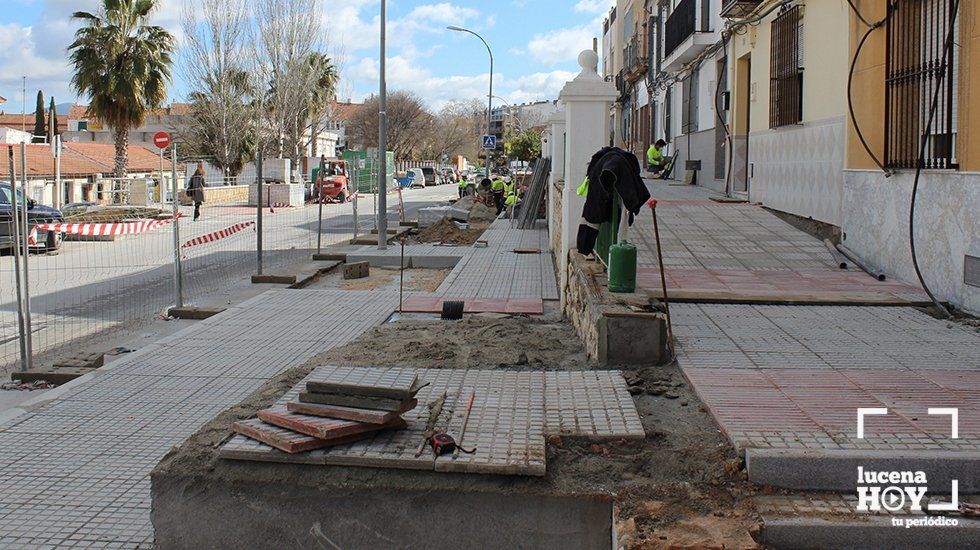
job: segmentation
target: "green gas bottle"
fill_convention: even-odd
[[[636,287],[637,259],[637,249],[635,245],[624,240],[611,246],[609,250],[609,280],[608,287],[611,292],[620,293],[631,293],[635,291]]]

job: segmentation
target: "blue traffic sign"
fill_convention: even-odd
[[[483,135],[483,149],[488,150],[496,150],[496,136],[492,135]]]

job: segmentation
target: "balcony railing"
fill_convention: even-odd
[[[643,42],[643,37],[639,34],[635,34],[627,43],[624,49],[625,71],[627,79],[634,80],[643,74],[647,69],[648,61]]]
[[[668,57],[686,40],[696,32],[710,32],[710,0],[682,0],[667,19],[665,26],[664,58]]]
[[[721,11],[721,15],[724,17],[745,17],[752,13],[762,2],[762,0],[723,0]]]

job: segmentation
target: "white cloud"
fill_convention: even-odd
[[[574,11],[581,13],[595,13],[595,14],[608,12],[611,7],[615,4],[615,0],[579,0],[574,7]]]
[[[575,60],[583,50],[592,48],[593,38],[597,36],[601,27],[594,22],[580,26],[555,30],[542,34],[535,35],[527,45],[527,50],[533,59],[549,65]]]

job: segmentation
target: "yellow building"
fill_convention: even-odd
[[[914,214],[911,218],[917,260],[926,285],[940,299],[974,312],[980,312],[980,138],[980,62],[980,2],[973,0],[853,0],[858,12],[848,18],[849,58],[856,58],[852,89],[855,122],[848,121],[841,225],[843,242],[874,267],[912,283],[918,281],[912,259],[909,227],[913,185],[918,175]],[[886,5],[894,6],[889,14]]]
[[[734,153],[730,178],[732,191],[771,208],[833,225],[839,225],[843,185],[845,126],[847,108],[845,92],[848,46],[847,3],[835,0],[813,0],[787,3],[775,1],[753,2],[725,0],[722,7],[722,15],[732,21],[752,21],[733,30],[728,49],[730,102],[729,119],[732,128]]]

